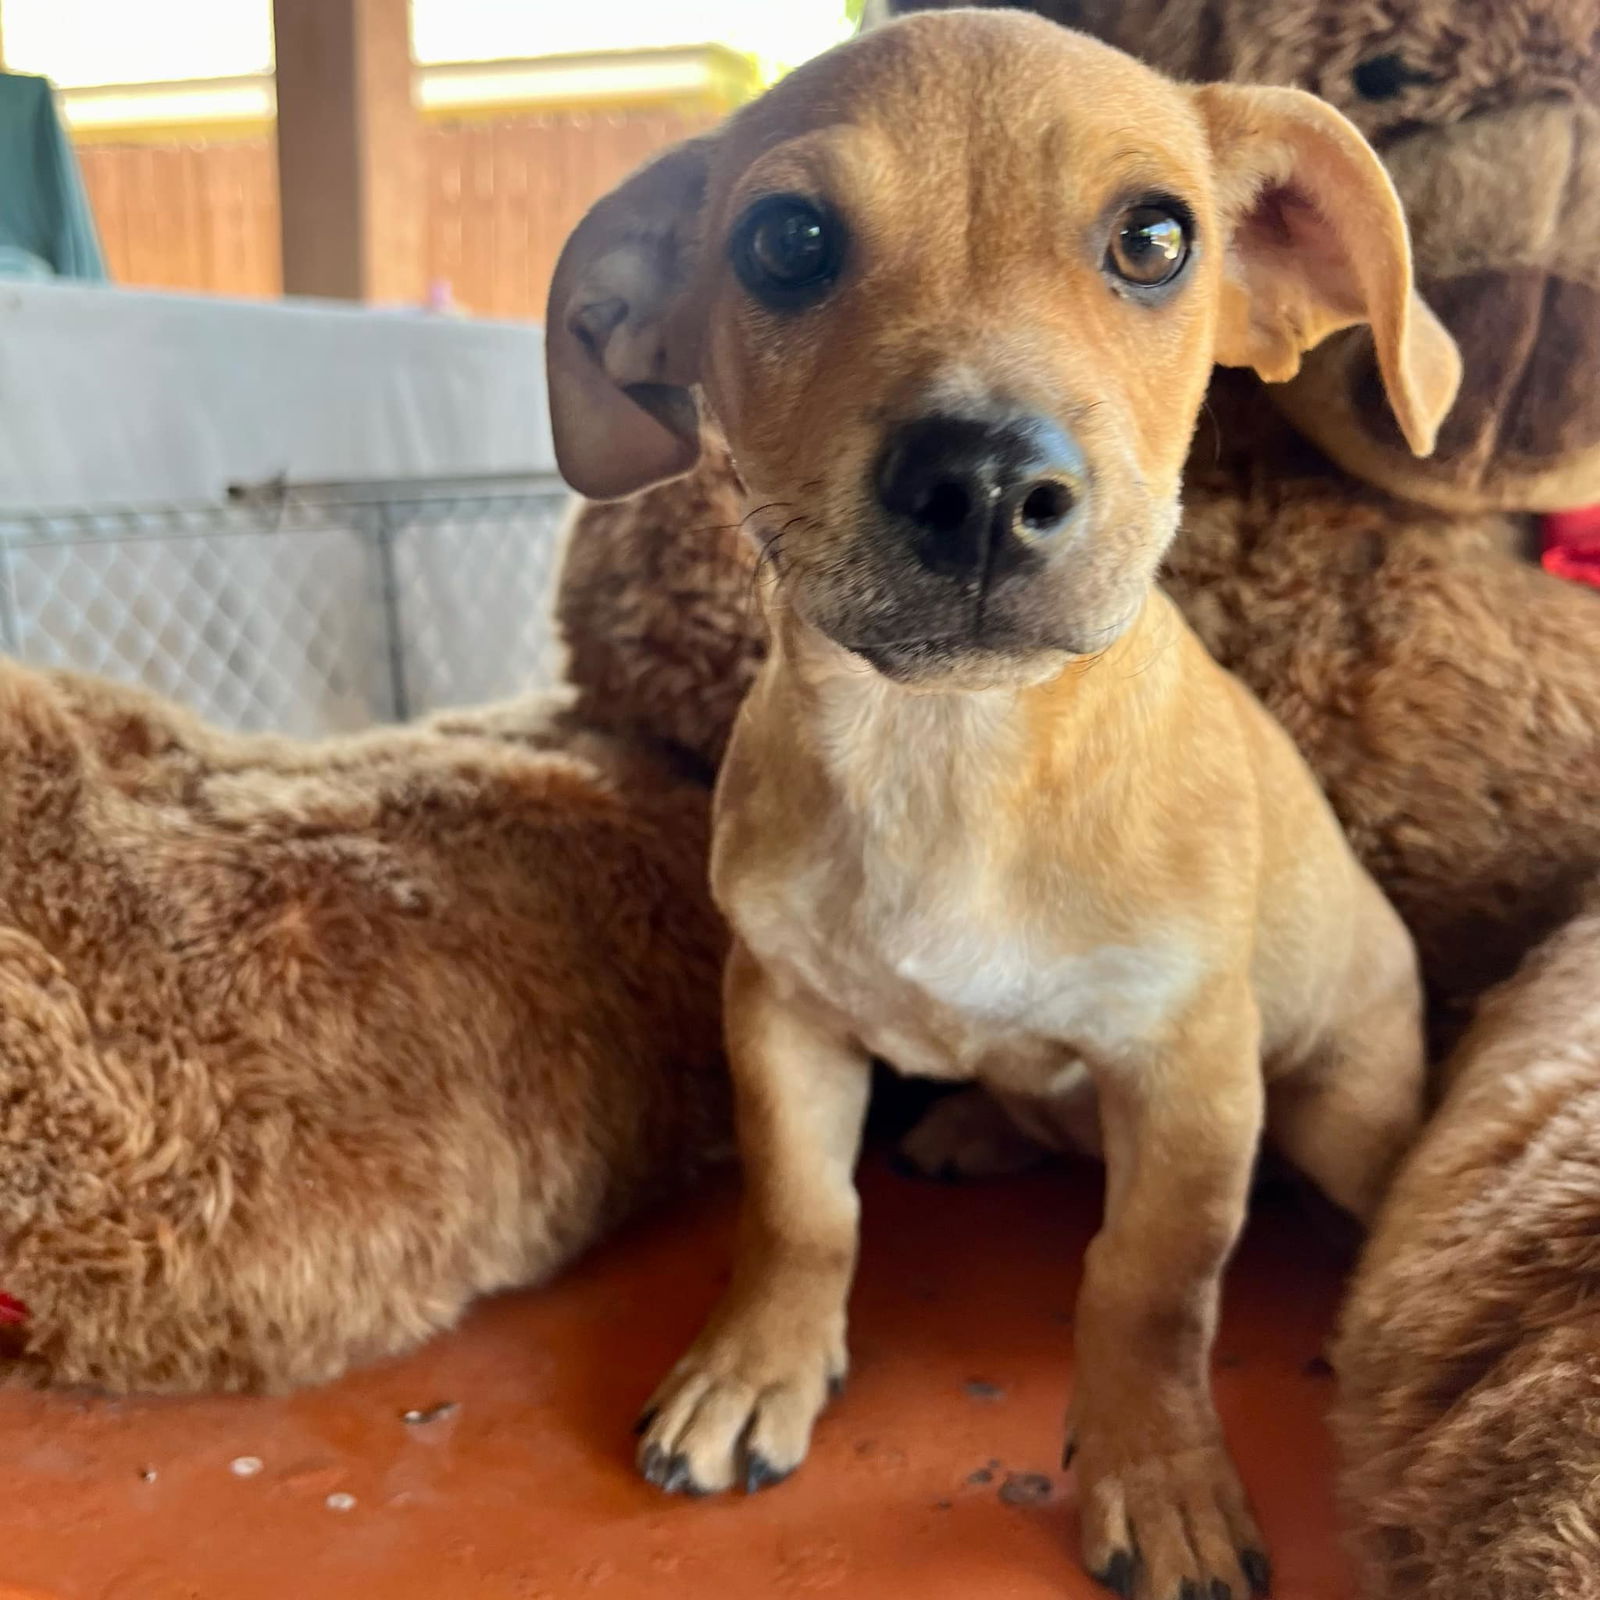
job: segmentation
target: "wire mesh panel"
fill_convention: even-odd
[[[549,685],[559,674],[552,617],[557,531],[567,497],[558,482],[544,477],[495,482],[266,487],[225,506],[0,517],[0,646],[37,665],[72,668],[146,685],[227,726],[312,736]]]
[[[551,615],[565,498],[554,493],[499,493],[392,503],[387,510],[400,649],[399,673],[405,697],[413,709],[468,705],[493,699],[526,684],[552,685],[560,676],[560,654]]]
[[[144,684],[228,726],[309,734],[353,728],[394,714],[395,706],[384,650],[385,633],[377,542],[364,529],[306,511],[273,527],[237,513],[154,513],[68,518],[10,528],[9,565],[15,653],[39,665],[71,668]]]

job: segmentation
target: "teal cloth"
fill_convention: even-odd
[[[105,282],[107,274],[76,156],[60,120],[51,86],[46,79],[0,71],[0,277],[58,277]]]

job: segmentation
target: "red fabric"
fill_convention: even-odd
[[[25,1325],[30,1319],[31,1314],[28,1308],[23,1302],[8,1294],[0,1291],[0,1328]]]
[[[1543,520],[1544,538],[1542,566],[1554,575],[1600,588],[1600,505],[1548,514]]]

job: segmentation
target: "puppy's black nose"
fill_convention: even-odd
[[[929,416],[900,426],[890,435],[876,466],[876,491],[882,507],[909,527],[919,558],[931,570],[951,574],[994,571],[1043,553],[1068,524],[1084,496],[1084,465],[1077,444],[1055,423],[1034,416],[996,421],[950,416]]]

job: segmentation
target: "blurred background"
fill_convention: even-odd
[[[588,204],[660,148],[706,127],[853,28],[853,0],[0,0],[0,651],[37,665],[106,674],[174,696],[223,726],[319,735],[552,685],[563,670],[552,610],[569,496],[553,470],[539,321],[557,252]]]
[[[707,126],[790,67],[845,36],[847,0],[409,0],[280,0],[276,34],[272,0],[0,0],[0,62],[13,73],[40,75],[54,83],[110,279],[122,285],[259,297],[358,288],[375,301],[427,303],[494,317],[537,318],[559,244],[590,201],[656,149]],[[356,284],[297,277],[296,240],[280,244],[280,231],[302,197],[285,186],[340,182],[337,164],[303,166],[278,154],[279,119],[313,119],[308,138],[319,144],[324,123],[365,118],[379,144],[366,155],[385,194],[384,260]],[[346,84],[331,53],[342,7],[357,31]],[[408,49],[397,57],[392,35],[403,27]]]

